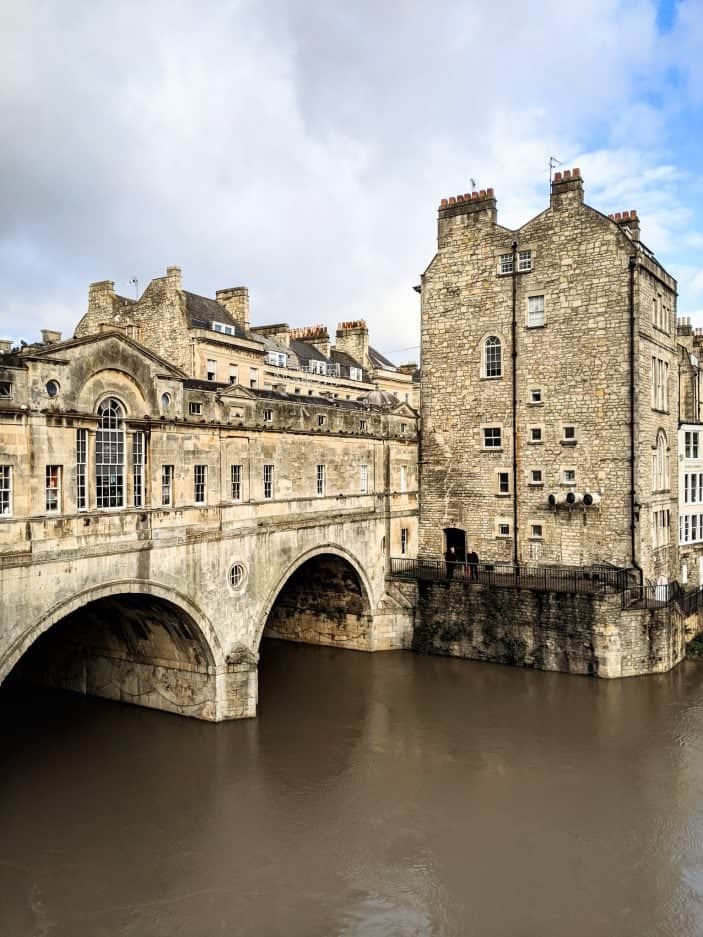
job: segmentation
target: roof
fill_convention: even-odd
[[[397,370],[397,366],[375,349],[369,346],[369,356],[374,367],[393,370]]]
[[[28,359],[43,357],[54,357],[64,351],[82,345],[116,339],[130,346],[136,350],[143,356],[152,360],[166,371],[179,378],[185,377],[185,372],[180,368],[167,360],[146,346],[128,336],[119,329],[115,328],[98,333],[94,333],[76,338],[67,339],[60,342],[27,346],[21,352],[22,356]]]
[[[189,327],[194,328],[210,328],[213,321],[232,326],[237,337],[248,338],[247,333],[222,304],[215,300],[185,291],[186,311]]]
[[[362,364],[345,352],[339,351],[333,349],[331,353],[331,360],[345,367],[351,367],[362,368]]]
[[[291,339],[290,344],[290,348],[302,362],[313,359],[317,360],[326,361],[330,360],[314,346],[306,342],[295,339]]]

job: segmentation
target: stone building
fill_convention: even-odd
[[[419,552],[428,556],[442,556],[448,545],[477,551],[481,560],[501,563],[585,565],[603,562],[641,570],[646,581],[671,580],[679,575],[677,489],[679,392],[676,323],[676,283],[641,240],[639,216],[633,210],[608,216],[584,203],[582,174],[576,169],[554,175],[549,207],[515,231],[499,225],[493,189],[443,199],[439,208],[437,253],[422,277],[422,447]]]
[[[91,308],[72,339],[62,342],[58,333],[44,332],[43,342],[16,350],[0,347],[0,682],[10,673],[72,689],[213,720],[255,715],[258,650],[262,635],[371,651],[410,646],[413,610],[400,588],[385,579],[391,554],[413,556],[417,546],[417,419],[413,409],[367,380],[354,381],[355,397],[346,400],[346,384],[338,376],[334,395],[305,395],[228,380],[227,373],[194,377],[221,337],[232,340],[225,353],[241,367],[265,368],[263,342],[241,321],[232,334],[212,332],[211,324],[231,322],[211,301],[181,293],[173,270],[164,281],[154,281],[145,293],[154,312],[135,320],[129,312],[140,304],[121,301],[107,287],[91,289]],[[102,316],[116,316],[115,329]]]
[[[167,269],[166,276],[153,279],[138,300],[117,295],[112,280],[91,283],[87,311],[76,327],[75,337],[82,337],[106,330],[118,330],[166,358],[190,377],[219,383],[240,384],[246,388],[276,390],[306,396],[320,395],[352,400],[375,388],[394,393],[400,402],[412,403],[412,374],[397,367],[369,345],[368,327],[363,320],[339,323],[333,346],[327,328],[321,324],[292,330],[286,323],[257,326],[250,325],[249,295],[246,286],[218,290],[214,300],[183,289],[181,268],[173,266]]]
[[[677,339],[679,346],[679,396],[678,473],[680,581],[684,586],[703,586],[703,428],[701,424],[701,357],[703,353],[703,328],[692,329],[689,317],[678,320]]]

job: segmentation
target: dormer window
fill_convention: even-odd
[[[211,323],[213,331],[229,335],[235,335],[235,329],[233,325],[231,325],[219,322],[213,322]]]
[[[350,366],[350,377],[352,380],[361,381],[363,380],[363,373],[361,368],[353,366]]]
[[[202,404],[199,402],[189,402],[189,415],[202,415]]]
[[[281,352],[269,351],[266,358],[267,363],[279,367],[287,367],[287,355]]]

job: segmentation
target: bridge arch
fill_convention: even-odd
[[[262,639],[266,635],[309,643],[330,644],[335,646],[364,649],[370,644],[370,629],[375,605],[371,583],[365,568],[351,552],[336,544],[327,543],[317,546],[304,552],[291,563],[270,591],[263,606],[254,645],[258,649]],[[307,576],[320,578],[326,573],[339,584],[337,577],[347,574],[351,602],[337,587],[333,593],[339,600],[331,617],[325,617],[323,605],[331,593],[327,591],[317,592],[317,604],[308,609],[308,617],[317,616],[320,620],[320,627],[314,639],[309,633],[307,637],[299,619],[285,634],[276,625],[275,619],[283,604],[288,601],[290,611],[295,612],[295,605],[300,596],[305,594],[305,581]],[[301,619],[300,613],[292,616]],[[311,602],[315,597],[309,592]]]
[[[185,595],[159,582],[129,579],[113,581],[88,588],[56,604],[16,641],[0,662],[0,683],[12,672],[17,682],[47,685],[211,720],[223,717],[220,701],[223,654],[219,639],[206,615]]]

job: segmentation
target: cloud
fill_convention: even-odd
[[[226,285],[250,286],[253,322],[328,323],[361,314],[369,321],[373,344],[385,350],[408,348],[418,343],[418,299],[411,289],[434,252],[438,198],[468,189],[470,176],[497,189],[501,222],[516,227],[546,206],[548,157],[554,155],[585,171],[588,199],[607,211],[636,207],[644,217],[644,239],[658,251],[677,248],[676,230],[691,224],[693,211],[678,194],[687,177],[667,141],[668,110],[651,97],[668,70],[653,3],[636,0],[593,0],[585,17],[581,7],[548,0],[525,15],[524,5],[509,0],[496,12],[483,4],[443,0],[430,9],[416,0],[341,5],[317,0],[216,0],[205,7],[185,0],[138,2],[14,1],[5,5],[0,51],[4,64],[0,114],[5,133],[0,158],[0,270],[4,287],[0,331],[32,339],[40,327],[55,326],[70,332],[84,310],[89,281],[111,277],[123,293],[134,275],[142,285],[173,263],[183,266],[186,287],[210,295]]]

